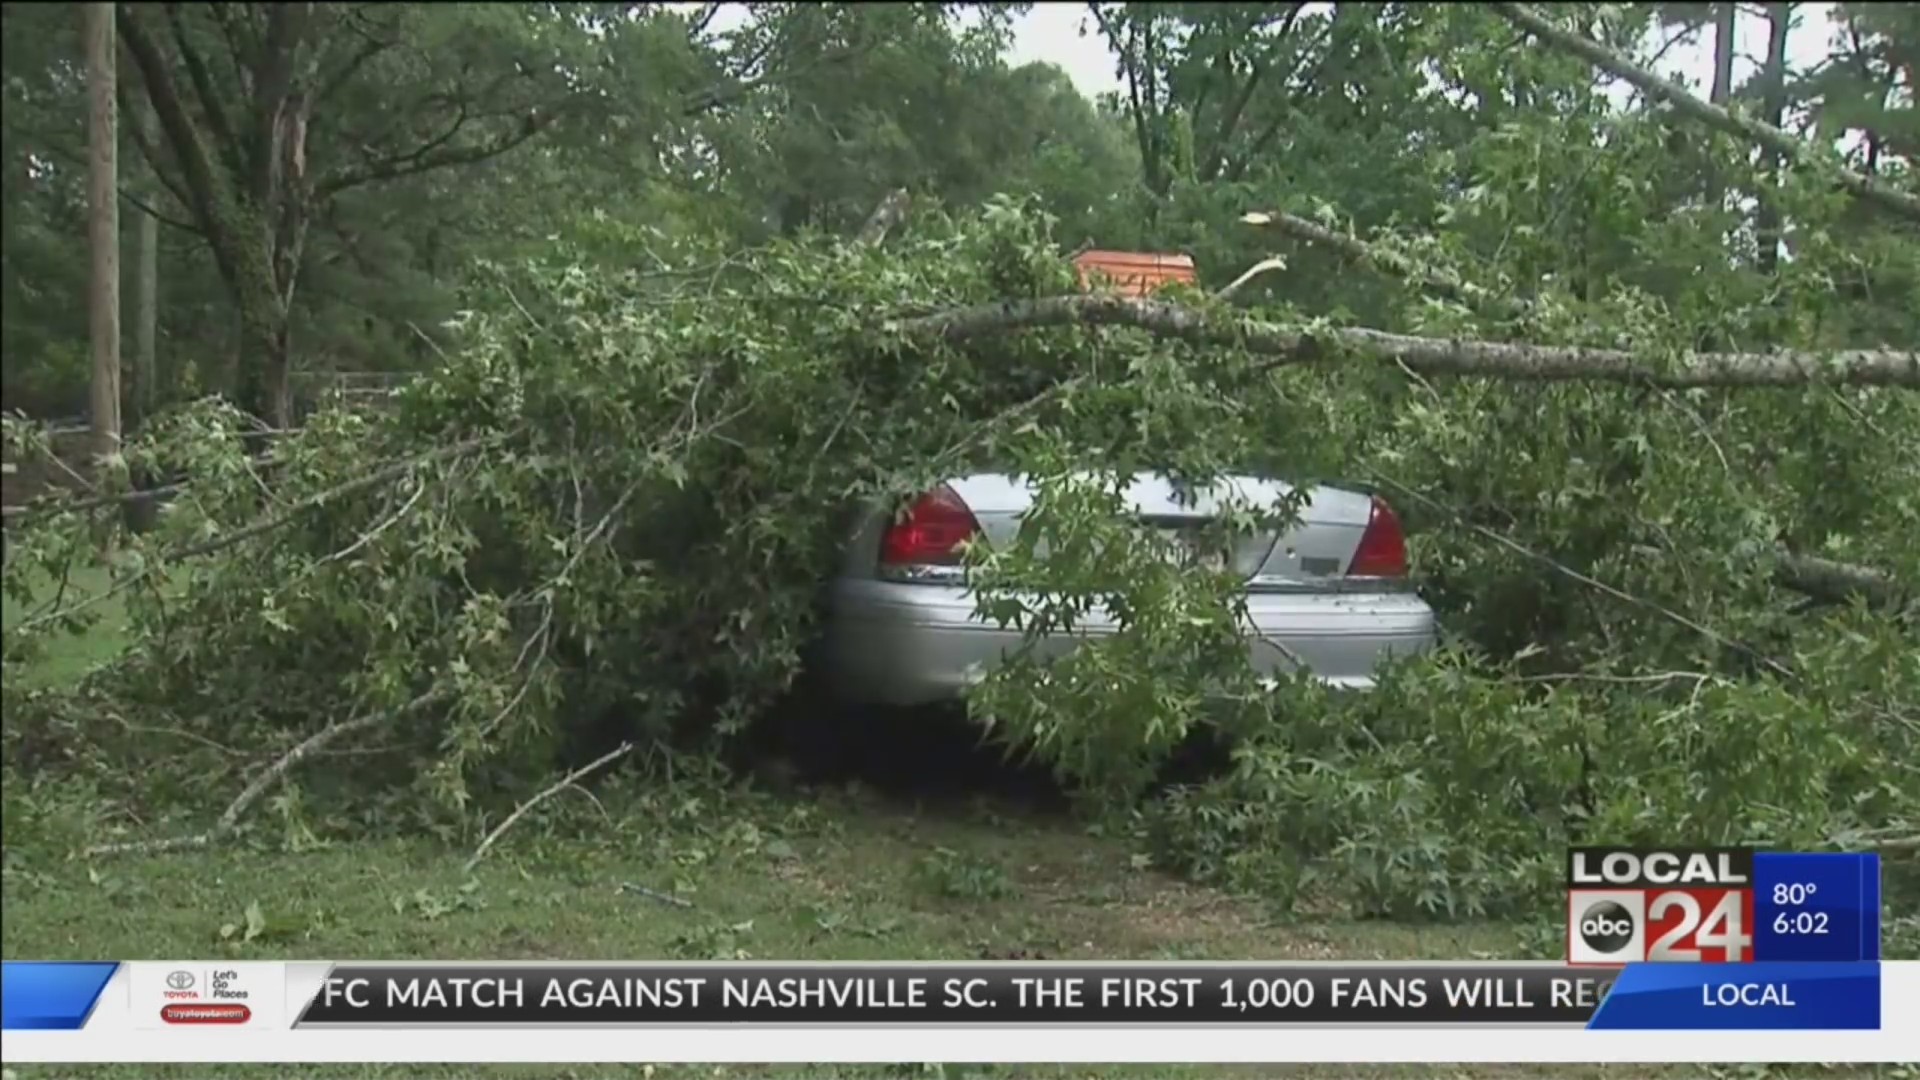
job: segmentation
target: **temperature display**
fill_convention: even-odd
[[[1874,961],[1879,959],[1880,867],[1877,855],[1764,853],[1755,855],[1755,957],[1767,961]]]

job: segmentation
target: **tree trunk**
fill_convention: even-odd
[[[135,300],[132,361],[125,373],[123,431],[137,433],[152,414],[159,399],[156,353],[158,286],[157,276],[158,218],[148,210],[135,209],[137,242],[134,276]],[[132,500],[124,505],[122,522],[131,533],[144,533],[151,530],[157,521],[160,504],[158,498]],[[164,191],[149,163],[143,169],[139,155],[134,156],[132,170],[141,176],[140,187],[150,208],[159,204]],[[129,120],[144,141],[151,141],[154,126],[150,103],[131,104]],[[134,489],[145,491],[159,482],[149,471],[135,466],[130,472],[129,480]]]
[[[1736,3],[1723,3],[1715,7],[1715,60],[1714,77],[1710,94],[1710,102],[1724,107],[1729,102],[1732,86],[1732,75],[1738,7]]]
[[[91,282],[88,296],[92,361],[90,426],[94,452],[102,460],[118,454],[120,446],[120,347],[115,64],[115,7],[110,3],[86,3],[83,8],[85,52],[89,100],[89,239],[91,259]]]
[[[276,294],[269,279],[257,283],[242,283],[235,291],[242,321],[239,398],[241,406],[273,428],[284,430],[292,427],[293,407],[291,388],[291,314]]]
[[[1792,3],[1772,2],[1766,5],[1770,28],[1767,60],[1762,72],[1762,122],[1774,128],[1780,128],[1785,110],[1786,57],[1787,37],[1790,30]],[[1757,267],[1769,276],[1777,270],[1782,224],[1780,210],[1772,189],[1777,186],[1783,162],[1777,153],[1762,151],[1765,164],[1763,187],[1758,193],[1755,227],[1757,245]]]
[[[1729,104],[1732,90],[1732,73],[1739,5],[1730,2],[1714,5],[1714,72],[1709,101],[1723,108]],[[1710,152],[1704,156],[1706,180],[1706,202],[1716,210],[1724,207],[1726,181],[1723,164]]]
[[[151,414],[159,399],[156,355],[158,288],[157,266],[158,220],[151,212],[137,212],[136,289],[134,320],[134,357],[128,380],[126,425],[135,430]],[[157,202],[161,194],[159,185],[149,173],[142,187],[151,205]],[[150,137],[153,127],[148,106],[131,119]]]
[[[231,378],[221,388],[234,393],[239,405],[274,427],[284,427],[291,418],[289,309],[312,192],[306,185],[289,191],[281,181],[288,166],[303,175],[306,98],[290,109],[285,81],[305,9],[302,5],[271,5],[270,19],[283,20],[271,64],[261,57],[257,78],[278,74],[280,96],[254,106],[273,126],[249,148],[244,177],[232,174],[232,155],[208,146],[174,78],[174,66],[145,25],[142,6],[129,5],[122,17],[121,38],[140,70],[147,95],[182,171],[192,210],[233,300],[239,320],[239,345]],[[220,100],[202,92],[201,107],[216,108]]]

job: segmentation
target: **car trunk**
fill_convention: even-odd
[[[1372,515],[1373,501],[1366,494],[1316,487],[1307,494],[1292,527],[1283,531],[1267,530],[1233,538],[1229,551],[1201,553],[1214,556],[1217,564],[1228,564],[1247,581],[1249,591],[1321,591],[1341,587]],[[1225,478],[1205,488],[1183,490],[1163,476],[1144,474],[1133,477],[1123,493],[1127,506],[1143,523],[1166,531],[1185,547],[1230,507],[1263,511],[1282,505],[1296,490],[1284,482],[1243,477]],[[1003,475],[977,475],[950,482],[947,486],[968,505],[988,543],[999,548],[1015,542],[1022,517],[1033,503],[1033,486],[1020,478]]]

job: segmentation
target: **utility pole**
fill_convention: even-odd
[[[90,426],[95,456],[103,461],[118,454],[120,447],[120,339],[116,127],[115,8],[110,2],[82,4],[89,102],[89,235],[91,262],[89,305],[92,365]]]

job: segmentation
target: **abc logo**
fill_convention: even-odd
[[[1591,904],[1580,917],[1577,927],[1581,940],[1595,953],[1604,954],[1617,953],[1626,948],[1634,939],[1636,926],[1634,914],[1618,903],[1604,900]]]

